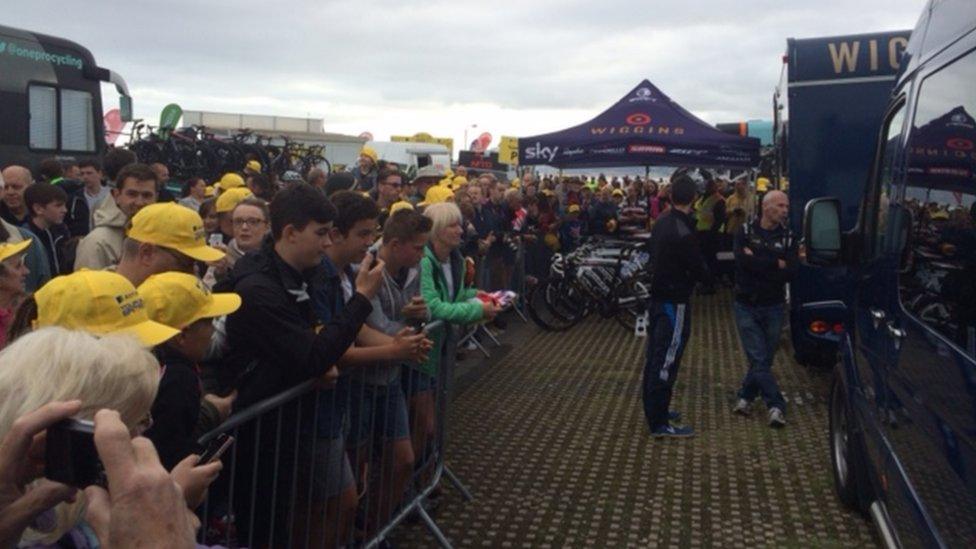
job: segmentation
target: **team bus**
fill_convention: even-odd
[[[130,121],[132,116],[132,103],[126,83],[117,73],[98,66],[89,50],[73,41],[0,25],[0,156],[0,166],[19,164],[34,169],[41,159],[53,156],[65,160],[78,160],[101,156],[105,151],[101,82],[113,84],[120,95],[119,106],[122,121]]]
[[[788,174],[791,220],[791,227],[796,235],[800,235],[803,208],[808,200],[821,196],[834,196],[841,202],[842,227],[849,229],[855,225],[862,190],[871,164],[877,131],[895,81],[911,31],[906,31],[788,40],[784,59],[786,82],[780,84],[774,96],[777,162],[781,189]],[[828,368],[833,365],[843,327],[842,314],[835,304],[848,298],[849,288],[843,269],[803,264],[790,288],[790,322],[792,339],[798,363]]]

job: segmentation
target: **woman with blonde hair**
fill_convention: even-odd
[[[430,239],[420,264],[420,276],[421,294],[427,306],[431,320],[440,320],[449,325],[431,330],[428,334],[433,343],[426,362],[416,367],[405,367],[403,386],[409,400],[411,415],[411,436],[417,461],[422,462],[426,455],[426,450],[435,433],[435,403],[434,392],[443,357],[451,357],[455,351],[455,343],[450,324],[464,325],[492,319],[501,309],[490,300],[484,301],[478,300],[478,290],[465,285],[465,262],[459,251],[463,232],[461,211],[452,201],[428,205],[422,213],[432,220]]]

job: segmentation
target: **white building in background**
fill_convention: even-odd
[[[357,161],[360,150],[366,140],[356,136],[325,132],[323,120],[307,118],[187,110],[183,112],[182,126],[204,126],[207,131],[219,136],[230,136],[241,130],[248,129],[257,134],[274,139],[273,144],[283,144],[281,136],[285,135],[290,139],[311,145],[321,145],[325,146],[324,155],[333,166],[350,166]]]

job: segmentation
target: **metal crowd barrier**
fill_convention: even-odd
[[[232,435],[236,441],[222,458],[224,469],[211,487],[206,501],[197,512],[202,524],[199,543],[252,548],[268,547],[321,548],[352,546],[375,547],[401,523],[412,517],[421,520],[442,547],[452,547],[433,519],[428,508],[439,493],[438,482],[446,476],[468,501],[473,497],[444,463],[448,396],[451,389],[457,340],[451,326],[435,320],[424,327],[425,332],[444,327],[449,334],[436,379],[404,374],[409,366],[399,365],[394,377],[392,365],[383,378],[373,366],[348,367],[334,387],[321,387],[315,378],[235,413],[221,425],[198,440],[203,448],[223,434]],[[402,406],[406,406],[407,425],[403,424]]]

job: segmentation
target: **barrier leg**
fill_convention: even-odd
[[[461,494],[465,501],[473,501],[474,498],[468,489],[445,463],[443,470],[444,474],[447,478]]]
[[[434,536],[440,546],[445,549],[452,549],[452,545],[440,529],[429,515],[422,505],[418,505],[416,509],[418,514],[430,533]]]

